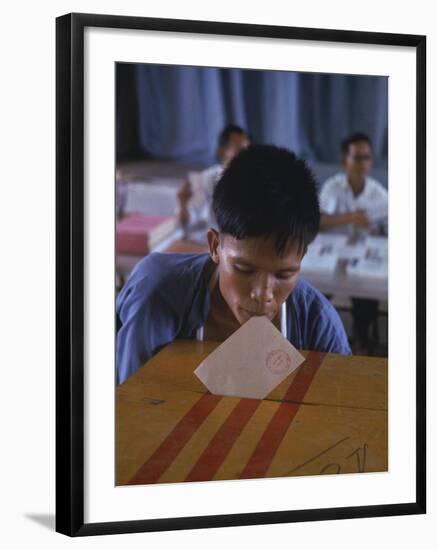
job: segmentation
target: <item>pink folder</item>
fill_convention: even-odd
[[[176,219],[170,216],[150,215],[145,215],[135,212],[120,220],[116,225],[116,252],[131,255],[143,255],[149,253],[152,247],[158,242],[170,234],[176,228]]]

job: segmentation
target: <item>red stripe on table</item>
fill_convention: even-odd
[[[156,483],[161,476],[172,463],[197,430],[206,419],[220,401],[222,397],[205,393],[193,406],[183,418],[179,422],[157,449],[130,480],[127,484],[147,484]]]
[[[184,481],[204,481],[211,480],[216,473],[244,428],[252,417],[262,400],[244,398],[239,401],[223,424],[212,439]]]
[[[264,477],[291,423],[299,410],[300,405],[314,378],[325,356],[325,353],[315,352],[309,352],[304,363],[299,368],[282,402],[273,416],[260,439],[258,444],[240,476],[240,479],[244,479]]]

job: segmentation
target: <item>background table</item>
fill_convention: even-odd
[[[193,242],[183,239],[183,233],[181,229],[177,229],[174,233],[164,239],[153,248],[152,252],[183,253],[195,253],[200,254],[208,251],[208,246]],[[115,263],[116,271],[123,284],[127,279],[135,266],[144,256],[131,255],[116,253],[115,258]]]
[[[265,400],[244,399],[211,395],[193,373],[194,369],[220,343],[183,340],[172,343],[163,349],[116,390],[116,485],[326,474],[387,471],[387,363],[385,359],[305,352],[306,361],[270,393]]]
[[[345,264],[339,262],[334,272],[330,273],[319,273],[302,269],[301,276],[323,293],[333,295],[337,298],[364,298],[378,300],[386,302],[388,298],[388,279],[375,277],[351,275],[346,272]]]

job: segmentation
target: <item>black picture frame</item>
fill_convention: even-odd
[[[71,536],[79,536],[264,524],[416,514],[426,513],[426,371],[426,233],[425,183],[426,171],[426,36],[261,25],[72,13],[56,19],[56,205],[56,425],[56,531]],[[416,221],[416,378],[416,501],[404,503],[335,508],[157,519],[95,523],[84,523],[84,252],[84,31],[85,27],[150,30],[238,36],[384,45],[414,48],[416,53]]]

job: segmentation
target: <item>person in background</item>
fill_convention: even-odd
[[[250,144],[249,137],[242,128],[234,124],[228,124],[221,132],[219,136],[217,154],[220,163],[214,165],[201,172],[191,174],[178,190],[178,209],[177,213],[179,221],[184,230],[184,239],[206,245],[206,231],[208,227],[215,226],[214,218],[211,207],[213,190],[214,186],[229,163],[239,152]]]
[[[213,191],[213,206],[217,227],[207,229],[208,254],[151,253],[138,263],[116,300],[117,328],[116,361],[118,384],[122,383],[164,346],[179,338],[224,341],[253,316],[266,316],[297,349],[346,354],[351,353],[344,327],[336,310],[323,294],[299,276],[301,261],[319,228],[320,214],[315,178],[304,162],[286,149],[268,145],[252,145],[238,154],[229,164]]]
[[[372,165],[372,145],[368,136],[363,133],[356,133],[343,140],[341,147],[343,172],[337,174],[327,180],[322,187],[320,197],[321,220],[320,224],[321,230],[348,234],[353,242],[371,234],[387,235],[388,193],[381,183],[369,176]],[[351,298],[354,330],[356,341],[355,353],[372,354],[376,343],[375,338],[371,339],[369,333],[372,325],[377,334],[378,300]]]
[[[369,176],[372,166],[372,145],[368,136],[363,133],[356,133],[343,140],[341,148],[343,171],[331,177],[323,184],[320,195],[321,221],[320,226],[322,230],[344,233],[356,237],[363,237],[368,234],[385,234],[387,229],[388,201],[388,193],[381,183]]]
[[[125,215],[125,211],[127,199],[128,186],[129,180],[129,173],[125,170],[117,166],[115,174],[116,198],[116,216],[117,220],[121,220]]]

